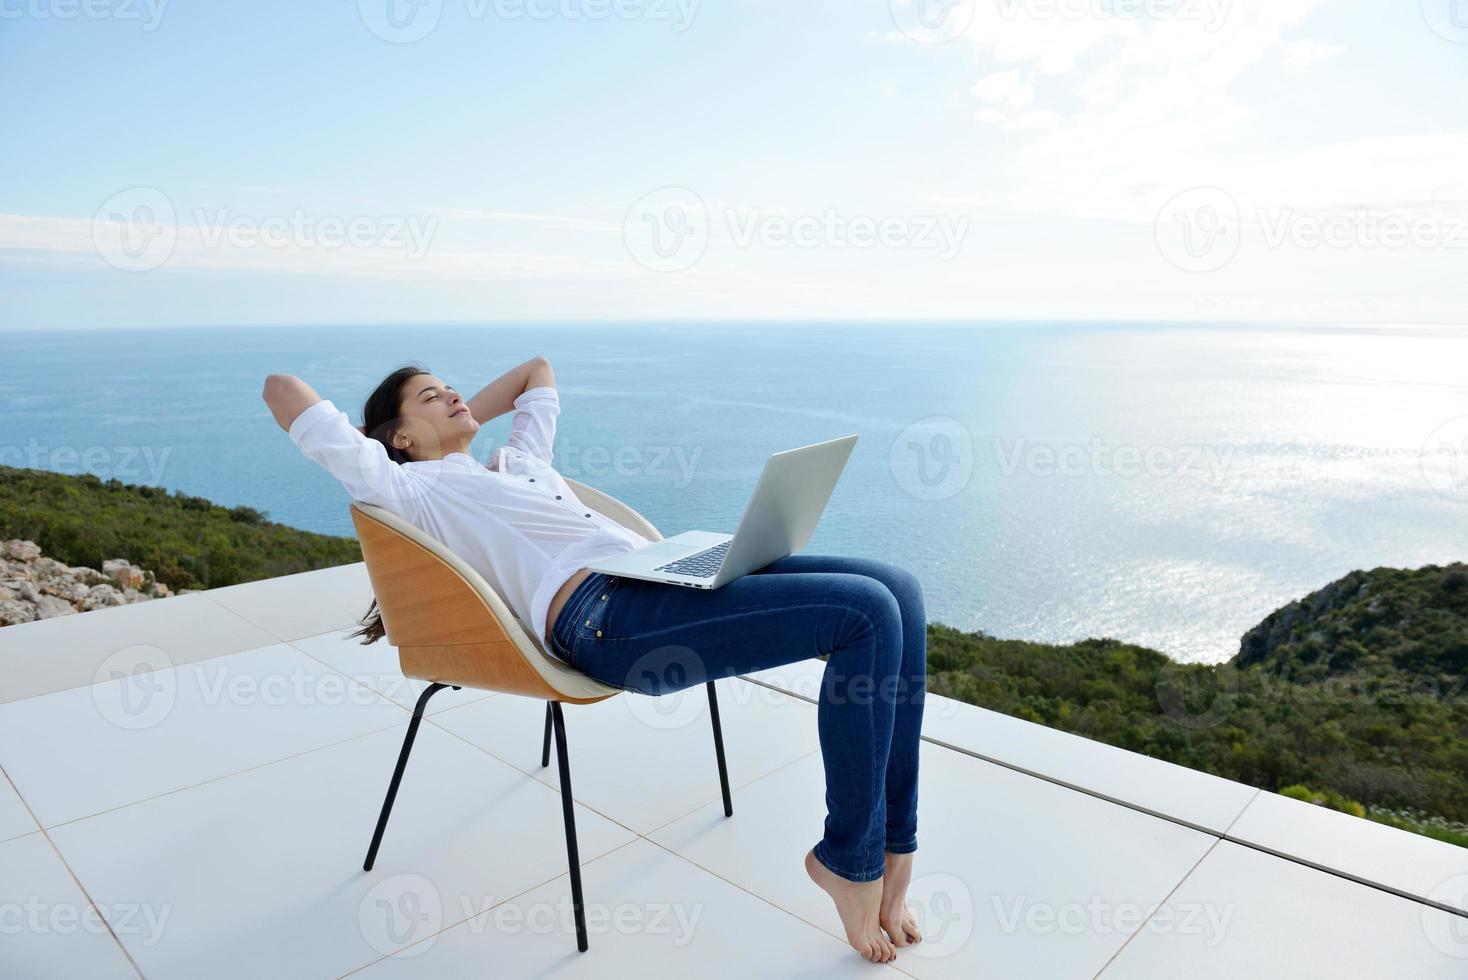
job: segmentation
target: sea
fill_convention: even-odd
[[[263,511],[274,521],[327,534],[352,535],[348,495],[330,475],[298,452],[260,397],[269,373],[298,375],[360,422],[362,401],[386,374],[406,363],[436,374],[467,396],[535,354],[550,358],[562,400],[553,460],[564,476],[611,493],[647,517],[665,536],[692,529],[733,532],[768,454],[854,433],[858,441],[805,552],[874,557],[905,566],[923,582],[928,620],[1002,637],[1061,643],[1103,636],[1151,646],[1180,661],[1214,663],[1236,654],[1242,634],[1274,610],[1357,568],[1416,567],[1468,559],[1468,329],[1454,327],[1124,323],[620,322],[147,328],[0,332],[0,463],[158,486]],[[485,423],[470,452],[485,461],[509,430],[509,414]]]

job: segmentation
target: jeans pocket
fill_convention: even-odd
[[[621,581],[619,577],[608,577],[601,587],[585,604],[574,626],[575,639],[581,641],[611,638],[614,636],[611,612],[612,600]]]

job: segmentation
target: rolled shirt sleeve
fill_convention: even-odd
[[[420,499],[424,489],[415,476],[388,456],[383,444],[362,434],[329,399],[323,399],[306,408],[289,426],[288,435],[305,456],[323,467],[343,485],[354,499],[384,507],[395,512],[407,510]]]
[[[553,445],[560,408],[558,390],[552,386],[537,386],[525,390],[514,401],[515,410],[507,443],[511,447],[543,461],[548,464],[552,463]]]

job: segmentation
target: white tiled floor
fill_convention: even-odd
[[[425,681],[405,677],[401,671],[397,648],[383,640],[363,646],[359,639],[348,637],[351,630],[343,629],[291,640],[291,645],[410,710],[414,707],[419,696],[428,685]],[[456,691],[451,688],[436,693],[427,704],[424,715],[433,715],[449,709],[494,696],[495,692],[466,688]]]
[[[1463,918],[1228,841],[1221,841],[1100,975],[1100,980],[1173,980],[1184,975],[1193,980],[1233,980],[1244,977],[1405,980],[1461,980],[1468,975],[1468,925]]]
[[[1126,939],[1122,921],[1109,928],[1082,930],[1043,927],[1054,916],[1072,915],[1092,901],[1111,907],[1159,902],[1216,840],[1205,834],[925,743],[920,768],[918,841],[909,900],[926,939],[898,956],[901,969],[920,977],[1091,977]],[[735,794],[735,818],[726,821],[718,805],[710,805],[651,834],[650,839],[839,937],[844,935],[832,904],[805,876],[802,857],[822,836],[824,778],[820,754],[805,757]]]
[[[408,717],[402,708],[345,678],[285,643],[0,705],[0,763],[43,825],[48,827],[381,728],[403,724]]]
[[[69,977],[137,979],[138,974],[110,934],[103,919],[78,886],[43,834],[35,832],[0,844],[0,936],[0,976],[20,978]],[[143,936],[155,935],[146,918],[125,907],[112,910],[120,918],[125,914],[135,921]]]
[[[414,919],[434,901],[440,902],[443,927],[463,920],[484,903],[496,903],[567,873],[559,793],[427,723],[421,728],[373,872],[361,869],[405,726],[377,732],[51,830],[58,848],[98,903],[141,902],[170,914],[160,942],[146,946],[121,937],[147,977],[331,977],[346,973],[420,937],[379,927],[384,906]],[[575,817],[583,862],[635,838],[631,832],[578,805]],[[546,945],[564,947],[564,937],[546,937]]]
[[[1280,853],[1294,855],[1321,867],[1339,870],[1366,881],[1384,884],[1407,894],[1468,912],[1468,849],[1396,830],[1384,825],[1272,793],[1260,793],[1230,830],[1229,837]],[[1468,978],[1468,962],[1463,975]]]
[[[205,593],[192,593],[0,628],[0,703],[89,685],[121,665],[145,661],[158,665],[184,663],[265,646],[278,641],[273,634],[207,598]]]
[[[0,630],[0,762],[16,790],[0,777],[0,976],[135,976],[128,953],[146,977],[375,975],[838,976],[873,970],[924,977],[1239,977],[1468,977],[1468,919],[1206,833],[1228,826],[1264,846],[1422,888],[1453,904],[1468,890],[1456,849],[1304,806],[930,694],[924,734],[954,742],[923,744],[918,853],[909,901],[927,935],[886,967],[867,963],[845,945],[833,906],[805,876],[800,859],[822,833],[824,783],[814,704],[739,678],[719,682],[719,702],[734,793],[734,817],[724,817],[704,688],[656,699],[633,695],[565,708],[592,949],[576,951],[556,767],[539,768],[544,703],[508,695],[443,691],[430,704],[374,871],[360,869],[420,684],[403,682],[391,647],[352,642],[361,565],[233,588],[220,602],[201,594]],[[27,904],[80,914],[91,896],[118,932],[5,927]],[[764,682],[816,698],[824,663],[814,660],[760,673]],[[1168,927],[1168,919],[1202,905],[1230,913],[1213,936]],[[131,673],[163,655],[172,687]]]
[[[365,563],[357,562],[330,568],[207,590],[199,594],[269,631],[276,639],[287,641],[341,628],[353,630],[360,628],[359,621],[371,605],[373,594]]]
[[[38,826],[0,766],[0,842],[37,831]]]
[[[564,876],[377,963],[355,976],[367,980],[508,977],[661,978],[707,978],[711,980],[748,980],[751,976],[820,978],[901,976],[895,964],[873,964],[848,953],[846,945],[756,896],[676,856],[641,837],[583,866],[589,950],[577,951]],[[551,942],[540,941],[549,923],[563,924],[566,934],[553,934]]]
[[[637,832],[646,833],[715,800],[722,815],[722,796],[707,693],[702,684],[658,698],[626,693],[591,705],[566,705],[563,711],[571,754],[573,796]],[[804,702],[735,677],[716,683],[730,785],[736,789],[802,756],[819,750],[815,711]],[[434,722],[558,789],[560,785],[553,746],[549,767],[541,768],[545,702],[503,695],[436,715]]]

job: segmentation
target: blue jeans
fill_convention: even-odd
[[[794,553],[712,591],[593,573],[574,590],[551,628],[552,652],[594,679],[623,690],[657,696],[732,675],[743,674],[828,654],[818,704],[818,731],[825,769],[827,814],[823,838],[813,846],[816,859],[836,875],[858,883],[878,878],[884,873],[884,852],[915,852],[919,745],[926,684],[926,619],[922,589],[914,576],[898,566],[870,559]]]

